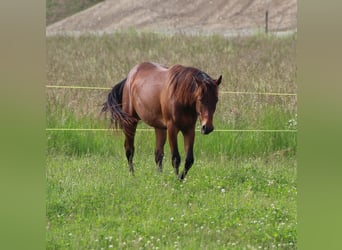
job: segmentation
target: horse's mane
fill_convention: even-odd
[[[201,92],[200,89],[206,88],[205,84],[199,84],[198,80],[202,82],[211,79],[207,74],[203,72],[198,69],[191,67],[185,67],[181,65],[173,65],[169,70],[169,81],[168,85],[169,89],[169,95],[177,100],[180,104],[190,105],[194,103]],[[199,88],[200,85],[203,88]]]

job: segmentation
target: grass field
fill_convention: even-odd
[[[296,216],[297,185],[296,162],[296,132],[236,132],[215,131],[206,137],[197,132],[194,152],[195,162],[184,182],[178,182],[171,167],[169,147],[165,145],[164,173],[157,173],[154,161],[154,133],[149,131],[138,131],[136,136],[135,177],[129,175],[123,147],[123,137],[121,132],[109,131],[47,131],[46,200],[46,233],[47,249],[276,249],[297,249]],[[271,36],[238,37],[229,39],[218,36],[189,36],[183,35],[167,36],[148,33],[139,33],[132,30],[111,35],[70,37],[59,36],[47,37],[47,78],[49,84],[103,87],[111,87],[125,77],[130,69],[137,63],[147,60],[169,65],[177,63],[198,67],[213,77],[223,74],[222,91],[275,92],[296,93],[296,35],[279,38]],[[266,129],[296,129],[297,119],[297,101],[295,96],[283,96],[248,94],[225,94],[221,92],[214,122],[215,128],[225,130]],[[109,128],[109,121],[98,115],[108,90],[46,89],[46,127],[51,128]],[[180,153],[184,144],[179,136]],[[143,123],[138,128],[147,128]]]

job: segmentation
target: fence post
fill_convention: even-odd
[[[266,10],[265,17],[265,32],[267,35],[268,31],[268,10]]]

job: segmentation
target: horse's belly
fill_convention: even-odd
[[[150,126],[158,128],[166,128],[166,124],[163,118],[159,102],[154,104],[149,101],[148,103],[143,101],[144,100],[138,100],[135,106],[135,111],[141,120]]]
[[[167,128],[163,120],[156,119],[154,120],[143,120],[144,122],[150,126],[154,127],[155,128],[165,129]]]
[[[139,116],[139,118],[147,124],[153,127],[162,128],[166,128],[166,124],[163,118],[162,110],[161,105],[161,101],[163,93],[163,89],[166,89],[164,84],[166,81],[164,71],[165,70],[161,70],[151,75],[145,75],[142,69],[136,76],[134,84],[131,88],[131,101],[133,105],[135,113]]]
[[[148,113],[144,112],[143,114],[139,114],[138,110],[137,113],[142,121],[143,121],[150,126],[158,128],[166,128],[166,125],[162,117],[160,116],[156,116],[155,112],[154,114],[152,109]]]

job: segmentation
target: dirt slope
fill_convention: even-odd
[[[51,33],[76,31],[81,32],[111,32],[120,29],[134,28],[138,30],[146,30],[164,32],[216,33],[225,34],[235,30],[241,31],[258,30],[265,30],[265,11],[269,10],[269,31],[283,31],[296,29],[297,17],[297,0],[139,0],[107,0],[92,7],[47,27],[47,34]]]

